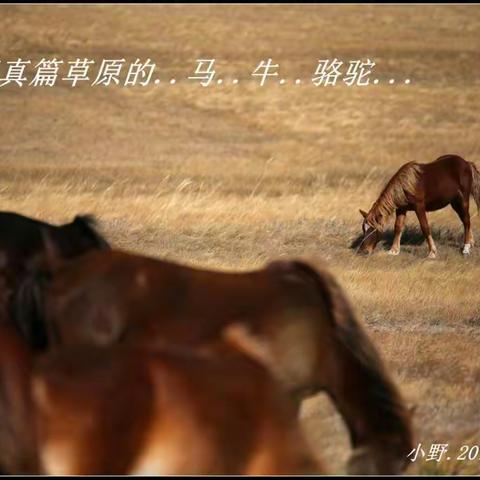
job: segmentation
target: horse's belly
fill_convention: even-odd
[[[425,206],[427,211],[435,211],[446,207],[462,195],[459,183],[448,177],[440,180],[433,185],[429,185],[426,189],[424,198],[425,200]]]
[[[425,208],[427,212],[430,212],[438,210],[444,208],[450,204],[450,201],[440,200],[436,201],[431,201],[425,204]],[[412,203],[406,207],[406,211],[410,211],[414,212],[416,209],[416,204]]]
[[[426,211],[434,211],[442,209],[449,205],[453,199],[454,198],[450,199],[440,199],[429,202],[426,205]]]

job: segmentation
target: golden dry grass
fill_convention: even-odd
[[[162,79],[191,75],[197,58],[215,58],[224,78],[240,77],[240,84],[205,88],[180,80],[176,85],[130,89],[83,86],[72,90],[64,82],[51,89],[7,86],[0,89],[0,207],[56,222],[68,221],[76,212],[92,212],[101,219],[103,231],[115,246],[207,267],[249,269],[277,256],[315,254],[326,259],[350,295],[411,404],[417,405],[416,424],[418,441],[424,443],[479,443],[480,389],[479,331],[480,327],[478,275],[480,255],[475,249],[469,258],[460,257],[461,226],[453,211],[446,210],[429,215],[440,255],[436,261],[425,261],[426,249],[412,214],[401,255],[391,259],[382,243],[373,258],[359,258],[349,246],[360,232],[359,208],[368,208],[391,175],[406,161],[428,162],[445,153],[456,153],[480,163],[478,48],[480,44],[480,6],[311,5],[245,6],[171,5],[165,6],[2,6],[0,12],[0,66],[20,56],[36,62],[43,57],[72,60],[78,57],[142,59],[151,58],[160,66]],[[377,62],[374,72],[377,78],[412,78],[411,85],[317,88],[307,84],[259,87],[248,78],[258,61],[269,57],[280,63],[285,78],[310,77],[319,58],[355,59],[369,57]],[[313,446],[333,472],[342,472],[348,445],[344,427],[327,401],[321,396],[306,403],[302,417]],[[413,466],[412,472],[480,472],[478,461],[444,465],[422,463]],[[474,231],[479,231],[479,219],[474,217]]]

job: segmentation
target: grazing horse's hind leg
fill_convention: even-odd
[[[466,255],[470,254],[470,250],[474,243],[473,235],[471,229],[470,217],[469,210],[469,197],[462,196],[455,199],[451,204],[452,207],[458,215],[464,226],[464,239],[462,251],[463,254]]]
[[[397,209],[396,213],[396,217],[394,229],[394,237],[391,248],[388,253],[392,255],[398,255],[400,252],[400,244],[401,238],[405,223],[406,215],[406,211]]]
[[[428,244],[429,250],[428,258],[436,258],[437,251],[431,232],[428,221],[424,204],[420,204],[416,206],[415,212],[417,216],[423,233],[426,239]]]

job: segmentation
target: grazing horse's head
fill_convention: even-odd
[[[360,245],[358,249],[358,253],[365,254],[371,254],[374,250],[381,237],[381,231],[379,227],[380,223],[378,219],[374,218],[372,212],[368,213],[360,209],[360,212],[363,218],[362,227],[363,236]]]

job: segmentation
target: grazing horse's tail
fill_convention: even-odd
[[[472,191],[471,193],[476,203],[478,212],[480,213],[480,172],[477,167],[473,162],[469,162],[471,167],[472,175]]]

